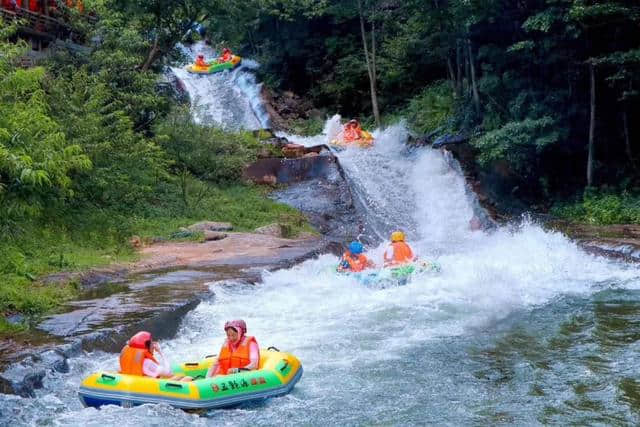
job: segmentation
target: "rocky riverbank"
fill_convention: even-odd
[[[249,233],[224,232],[223,238],[201,242],[162,242],[140,248],[142,260],[128,265],[117,265],[81,273],[60,274],[43,279],[53,286],[62,280],[76,279],[82,287],[81,297],[64,305],[59,313],[48,316],[28,335],[5,340],[0,343],[0,366],[4,371],[0,376],[0,392],[32,396],[35,389],[41,387],[44,376],[51,370],[64,372],[68,369],[67,358],[92,350],[119,351],[126,339],[137,330],[147,329],[160,339],[174,336],[182,317],[206,298],[215,298],[211,283],[230,280],[252,283],[259,281],[262,271],[287,267],[328,250],[328,242],[318,235],[305,235],[298,238],[283,238],[276,235],[278,227],[274,225]]]

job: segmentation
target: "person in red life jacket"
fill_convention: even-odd
[[[2,3],[2,7],[9,10],[15,11],[18,7],[16,0],[3,0]]]
[[[399,231],[394,231],[391,235],[391,243],[384,253],[384,266],[397,266],[413,262],[415,259],[413,252],[409,245],[405,241],[405,236],[403,232]]]
[[[204,55],[202,54],[198,54],[196,58],[195,65],[199,67],[203,67],[204,68],[209,67],[210,64],[206,63],[204,59]]]
[[[252,336],[246,335],[247,330],[246,323],[242,320],[233,320],[225,323],[224,327],[227,337],[220,350],[217,362],[209,368],[206,376],[210,377],[218,375],[225,375],[237,373],[241,370],[254,370],[259,368],[260,355],[258,345],[256,339]]]
[[[344,125],[343,133],[343,137],[345,141],[350,142],[356,141],[362,138],[362,129],[360,124],[357,120],[353,119]]]
[[[222,54],[217,60],[218,63],[223,63],[231,61],[233,55],[230,49],[229,48],[225,48],[222,50]]]
[[[154,378],[168,378],[174,380],[191,381],[193,378],[186,376],[173,376],[167,360],[162,353],[157,342],[153,342],[150,332],[142,331],[135,334],[122,349],[120,356],[120,373],[124,374],[146,376]]]
[[[363,254],[363,246],[359,241],[354,241],[349,244],[348,250],[343,255],[338,266],[337,271],[342,272],[360,272],[367,268],[371,268],[376,266]]]

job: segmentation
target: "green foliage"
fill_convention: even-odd
[[[310,118],[308,119],[299,119],[294,122],[291,127],[291,132],[297,135],[308,136],[318,135],[322,133],[325,121],[320,118]]]
[[[187,110],[181,110],[171,115],[155,127],[156,140],[173,161],[175,169],[181,176],[185,170],[201,179],[220,184],[226,184],[237,181],[241,178],[245,165],[255,159],[260,145],[257,139],[249,132],[230,133],[217,128],[198,125],[193,122]]]
[[[412,98],[409,103],[403,114],[412,126],[414,130],[422,134],[430,133],[442,127],[451,117],[454,111],[453,105],[454,101],[452,88],[450,82],[444,81],[440,81],[426,88],[418,95]]]
[[[480,150],[479,162],[486,164],[494,160],[507,159],[514,167],[522,172],[530,172],[537,154],[550,145],[558,141],[560,137],[556,123],[550,116],[545,116],[539,119],[527,119],[520,121],[512,121],[473,140],[473,145]]]
[[[551,212],[555,216],[568,219],[573,221],[599,225],[624,224],[629,223],[640,224],[640,196],[627,193],[616,194],[593,192],[586,192],[582,201],[570,204],[562,203],[555,205]]]
[[[75,182],[75,190],[78,196],[91,203],[101,206],[118,206],[123,210],[129,210],[148,201],[158,180],[166,177],[167,156],[160,148],[140,134],[135,132],[131,117],[124,110],[128,104],[121,101],[115,91],[98,75],[89,74],[84,67],[67,75],[60,75],[57,79],[49,81],[50,104],[56,106],[55,113],[59,122],[64,126],[69,140],[83,149],[93,163],[93,170],[84,174],[77,174]],[[137,105],[131,107],[141,108]]]
[[[0,226],[6,226],[23,217],[38,215],[45,204],[52,200],[60,200],[72,195],[71,186],[71,174],[75,171],[84,171],[91,168],[91,162],[79,146],[68,142],[63,129],[51,114],[42,84],[46,71],[41,67],[22,69],[16,68],[15,61],[18,56],[24,53],[20,45],[16,47],[0,40],[0,90]]]

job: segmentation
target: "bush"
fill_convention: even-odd
[[[425,88],[421,93],[410,100],[402,115],[404,115],[413,129],[420,134],[426,134],[432,132],[445,124],[451,117],[453,113],[453,97],[451,85],[448,81],[439,81]]]
[[[631,195],[627,193],[617,194],[590,192],[586,192],[581,201],[571,204],[557,204],[552,210],[552,214],[557,216],[575,221],[598,225],[605,225],[629,223],[640,223],[640,195]]]
[[[258,140],[249,132],[229,132],[216,128],[195,124],[187,110],[179,110],[165,119],[154,128],[158,145],[162,147],[173,161],[173,172],[180,175],[186,170],[198,178],[217,184],[229,184],[237,181],[241,178],[245,165],[255,159],[260,146]]]

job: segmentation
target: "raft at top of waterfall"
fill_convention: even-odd
[[[331,139],[331,145],[340,147],[344,147],[356,145],[365,148],[369,148],[373,145],[374,139],[371,133],[362,129],[360,124],[357,120],[353,119],[344,125],[342,130],[338,134],[335,139]]]
[[[211,63],[206,62],[203,54],[198,54],[195,63],[186,66],[185,68],[187,72],[198,74],[212,74],[237,67],[242,61],[241,57],[232,54],[230,49],[226,48],[223,51],[221,56]]]

